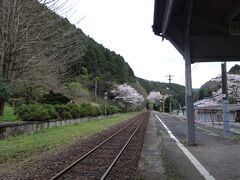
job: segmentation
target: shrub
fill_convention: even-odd
[[[72,118],[79,118],[80,116],[80,107],[78,105],[74,104],[67,104],[69,105],[65,105],[67,106],[67,110],[69,110],[70,115],[71,113]]]
[[[102,115],[104,111],[103,112],[100,106],[95,106],[97,113],[97,115]]]
[[[57,113],[58,113],[59,117],[64,119],[71,118],[72,118],[71,111],[70,107],[66,105],[56,105],[54,106]]]
[[[27,121],[41,121],[51,119],[53,119],[57,117],[57,114],[53,106],[49,105],[31,104],[29,105],[23,105],[17,108],[15,112],[22,120]]]
[[[72,119],[73,117],[70,112],[65,111],[61,114],[61,118],[64,119]]]
[[[45,105],[41,105],[46,109],[47,109],[49,116],[50,114],[50,119],[54,119],[58,118],[58,113],[56,111],[54,106],[52,105],[47,104]]]
[[[111,115],[119,112],[119,108],[117,106],[109,105],[106,107],[106,111],[107,115]],[[105,114],[105,106],[101,106],[101,110],[103,115]]]
[[[90,112],[89,114],[91,107],[91,105],[89,104],[84,104],[86,103],[80,105],[80,115],[81,117],[85,117],[89,116]]]
[[[92,106],[90,105],[89,113],[88,116],[93,116],[94,117],[98,116],[98,107],[96,106]]]
[[[110,115],[114,114],[119,112],[119,110],[117,106],[108,106],[107,109],[107,114]]]
[[[15,112],[22,120],[27,121],[40,121],[59,118],[66,119],[78,118],[83,117],[95,117],[105,113],[104,109],[105,111],[104,107],[100,107],[99,105],[84,104],[78,105],[74,104],[60,105],[40,104],[31,104],[27,105],[23,105],[17,108]],[[107,114],[113,114],[118,112],[118,107],[116,106],[107,106]]]
[[[54,105],[59,104],[67,104],[70,100],[69,98],[60,93],[55,93],[52,91],[50,91],[49,94],[44,94],[42,98],[41,98],[39,102],[46,104],[50,104]]]

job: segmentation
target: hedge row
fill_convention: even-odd
[[[90,104],[85,104],[77,105],[75,104],[59,105],[39,104],[31,104],[27,105],[23,105],[20,107],[16,109],[15,113],[24,121],[42,121],[52,119],[59,119],[57,118],[64,119],[71,119],[85,117],[95,117],[100,115],[104,115],[105,111],[104,107],[100,106],[94,106]],[[118,112],[118,107],[116,106],[107,106],[107,115],[109,115],[114,114]]]

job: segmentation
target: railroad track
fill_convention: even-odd
[[[116,164],[119,160],[123,153],[127,154],[126,149],[131,141],[141,129],[144,130],[149,116],[149,112],[146,112],[137,118],[133,120],[115,133],[100,143],[84,155],[71,164],[51,178],[51,180],[60,179],[105,179],[111,172]],[[121,163],[124,164],[124,162]]]

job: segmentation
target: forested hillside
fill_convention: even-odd
[[[98,94],[102,94],[106,91],[110,89],[114,84],[121,84],[126,82],[131,83],[136,82],[134,74],[131,68],[121,55],[117,54],[113,51],[106,48],[102,45],[93,40],[92,38],[86,37],[87,41],[87,47],[84,55],[80,58],[79,58],[77,62],[69,68],[69,73],[72,77],[76,77],[81,75],[83,68],[87,69],[89,76],[90,80],[97,81],[98,85]]]
[[[63,104],[72,103],[76,104],[87,103],[103,104],[103,99],[107,91],[109,100],[116,98],[109,93],[119,85],[127,83],[131,87],[125,88],[127,91],[133,88],[142,96],[146,98],[149,92],[154,90],[159,91],[164,94],[169,93],[173,95],[173,101],[178,107],[178,104],[184,105],[184,87],[176,84],[171,84],[149,81],[134,77],[134,72],[122,56],[98,43],[92,38],[84,34],[83,31],[72,24],[65,18],[58,15],[56,9],[62,8],[57,6],[50,0],[41,0],[37,1],[27,0],[15,0],[11,1],[5,0],[0,5],[0,11],[3,18],[0,19],[0,30],[2,34],[0,38],[1,47],[0,52],[1,65],[0,66],[0,115],[2,114],[4,105],[7,102],[14,106],[19,106],[23,104]],[[138,104],[133,101],[132,107],[136,108]],[[144,104],[142,99],[140,103]],[[112,101],[108,103],[117,103]]]
[[[237,64],[232,67],[231,68],[228,73],[229,74],[240,74],[240,65]]]
[[[196,93],[195,97],[195,101],[201,100],[205,98],[212,99],[213,102],[217,103],[221,102],[221,95],[222,91],[221,86],[222,88],[221,76],[217,76],[219,77],[213,78],[202,85],[198,92]],[[235,103],[239,102],[240,96],[238,91],[239,87],[240,77],[239,78],[240,72],[240,66],[236,64],[229,70],[228,75],[228,84],[229,102],[231,103]]]
[[[173,101],[175,101],[177,107],[179,103],[182,106],[184,106],[185,102],[185,96],[184,98],[185,91],[185,87],[178,84],[172,83],[171,84],[158,82],[146,80],[141,78],[137,78],[137,80],[141,86],[145,88],[148,93],[152,91],[160,91],[161,94],[169,94],[173,95]]]
[[[14,100],[15,101],[28,104],[49,102],[46,98],[55,98],[52,96],[57,96],[75,103],[79,103],[96,101],[99,97],[103,97],[105,91],[109,91],[115,86],[119,84],[128,83],[145,93],[143,89],[138,85],[131,67],[127,64],[122,56],[106,48],[89,37],[84,34],[81,29],[77,28],[66,19],[58,15],[55,11],[61,9],[61,6],[59,7],[50,0],[42,0],[38,1],[26,0],[19,0],[10,1],[4,0],[0,5],[0,11],[3,18],[0,19],[0,31],[2,35],[0,39],[1,46],[0,53],[1,64],[0,69],[0,115],[2,113],[5,102]]]

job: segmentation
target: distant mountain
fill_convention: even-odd
[[[213,78],[204,84],[203,84],[199,90],[196,94],[195,99],[197,101],[205,99],[207,99],[207,101],[204,101],[203,105],[210,105],[217,104],[222,102],[222,83],[221,76],[217,76],[219,77]],[[239,65],[235,65],[229,70],[228,75],[228,86],[229,102],[232,103],[236,103],[240,102],[240,67]]]
[[[173,100],[174,100],[179,104],[182,106],[184,106],[185,102],[185,87],[181,85],[173,83],[169,84],[170,83],[165,83],[153,81],[146,80],[138,77],[136,78],[139,84],[144,88],[145,88],[148,93],[152,91],[160,91],[162,95],[163,94],[168,94],[170,92],[173,96]],[[169,89],[169,90],[167,89],[168,87]]]
[[[237,64],[235,65],[230,69],[228,73],[231,74],[240,74],[240,65]]]

